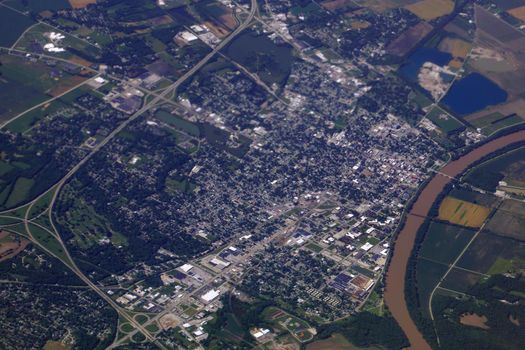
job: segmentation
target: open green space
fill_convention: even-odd
[[[47,104],[41,107],[37,108],[25,113],[8,124],[7,127],[10,131],[17,133],[21,133],[29,129],[45,116],[53,114],[68,107],[65,103],[60,100],[53,100],[48,106]]]
[[[84,40],[78,38],[44,23],[39,23],[24,33],[16,46],[17,49],[26,50],[36,43],[42,46],[42,47],[49,42],[47,35],[52,32],[61,34],[65,37],[56,45],[66,49],[64,52],[47,52],[48,55],[54,56],[67,59],[72,57],[74,55],[78,56],[89,61],[95,61],[101,56],[101,50],[97,47]]]
[[[191,135],[196,137],[200,136],[199,126],[195,124],[168,112],[164,110],[160,110],[155,113],[155,117],[160,120]]]
[[[430,120],[444,132],[444,133],[449,134],[464,128],[463,124],[455,118],[437,106],[436,106],[427,114],[427,118]]]
[[[29,228],[34,239],[47,249],[66,264],[70,264],[70,260],[67,257],[61,245],[54,236],[50,234],[47,230],[33,224],[29,224]]]

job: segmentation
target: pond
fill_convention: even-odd
[[[506,91],[502,89],[496,84],[484,76],[478,73],[471,73],[453,84],[448,93],[441,102],[454,112],[461,115],[466,115],[484,109],[489,106],[505,102],[508,96]]]

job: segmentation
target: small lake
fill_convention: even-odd
[[[499,86],[484,76],[478,73],[472,73],[454,83],[448,93],[442,101],[444,104],[454,112],[461,115],[466,115],[483,109],[489,106],[505,102],[508,96],[507,92],[499,87]]]
[[[408,59],[408,62],[402,65],[399,71],[402,76],[409,80],[413,82],[418,82],[418,75],[421,68],[425,62],[431,62],[442,67],[448,64],[453,57],[450,53],[443,52],[433,48],[421,47],[414,52]]]

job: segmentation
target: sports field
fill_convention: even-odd
[[[490,208],[479,205],[469,202],[457,199],[453,197],[447,196],[440,205],[439,210],[439,219],[448,221],[454,224],[470,227],[480,227],[486,219],[490,212]]]

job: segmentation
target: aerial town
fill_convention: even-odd
[[[479,175],[478,182],[446,171],[447,165],[473,150],[522,132],[525,120],[525,1],[471,0],[72,0],[0,0],[0,46],[0,300],[1,349],[402,349],[460,348],[479,349],[518,349],[525,345],[525,288],[525,236],[516,233],[513,253],[503,253],[485,270],[461,267],[489,280],[476,280],[468,290],[431,285],[416,269],[427,249],[422,225],[405,275],[396,283],[422,283],[414,287],[418,304],[407,311],[423,334],[425,345],[419,348],[389,302],[389,279],[405,221],[411,218],[484,232],[507,201],[523,202],[525,196],[518,174],[525,166],[516,155],[511,166]],[[483,323],[464,344],[453,336],[469,323],[463,317],[490,313],[456,305],[470,296],[479,300],[487,283],[517,286],[501,298],[517,307],[506,313],[510,331]],[[442,191],[462,202],[455,210],[488,210],[479,226],[443,217],[443,207],[415,214],[413,204],[436,175],[454,183]],[[476,236],[456,258],[441,264],[449,269],[441,280],[460,268],[461,258]],[[444,311],[429,322],[425,302],[431,306]],[[525,206],[516,211],[512,222],[524,222]],[[424,277],[442,271],[440,265],[423,273]],[[524,146],[514,141],[505,151]],[[421,297],[435,286],[429,301]],[[502,260],[512,262],[501,270]]]

